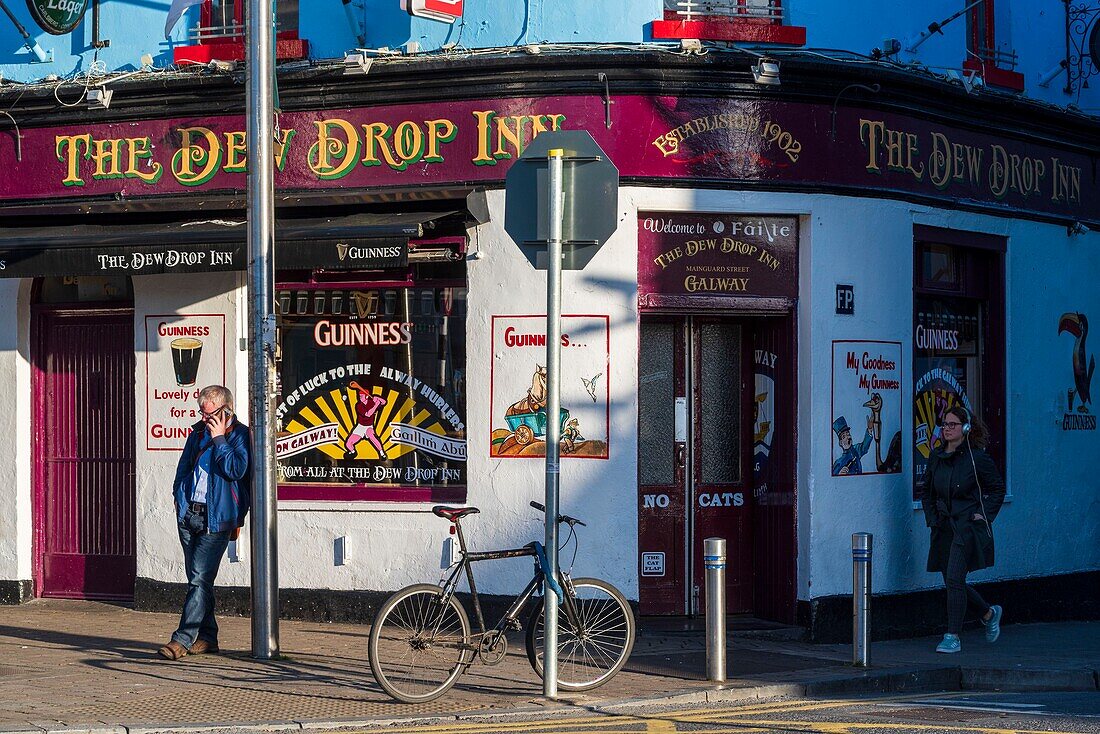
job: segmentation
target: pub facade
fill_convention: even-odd
[[[791,51],[783,60],[783,86],[760,86],[737,52],[682,56],[637,49],[410,64],[379,59],[365,79],[326,65],[283,72],[275,156],[280,582],[288,594],[320,616],[351,615],[352,599],[435,578],[451,552],[445,524],[428,511],[437,502],[478,506],[468,531],[475,548],[506,547],[539,537],[541,519],[527,504],[541,497],[546,426],[545,281],[504,230],[504,175],[534,137],[550,130],[587,130],[620,171],[618,228],[585,269],[566,273],[563,286],[561,507],[586,521],[575,571],[612,580],[647,614],[688,615],[702,611],[702,538],[728,538],[728,611],[807,626],[822,640],[836,633],[850,586],[850,534],[875,533],[875,592],[911,608],[938,580],[924,571],[927,535],[916,489],[945,409],[961,402],[991,426],[993,456],[1007,477],[1011,499],[998,521],[999,565],[975,578],[1030,589],[1041,576],[1044,599],[1071,598],[1100,568],[1094,511],[1099,470],[1086,317],[1100,312],[1096,120],[1004,95],[970,95],[957,84],[887,67],[868,70]],[[236,391],[238,415],[247,422],[247,309],[242,96],[232,78],[195,76],[164,87],[140,77],[118,88],[137,103],[47,115],[44,93],[23,95],[26,123],[17,139],[0,133],[0,377],[8,402],[0,464],[13,479],[0,493],[13,512],[0,519],[0,585],[8,602],[39,596],[134,600],[139,608],[172,608],[183,585],[170,485],[203,385],[220,382]],[[218,581],[244,595],[249,581],[247,526]],[[520,563],[487,569],[483,592],[506,595],[529,570]],[[1068,537],[1060,506],[1092,507],[1076,537]],[[873,77],[881,93],[839,95]]]

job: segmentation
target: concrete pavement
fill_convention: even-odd
[[[728,650],[729,680],[721,689],[703,680],[705,644],[702,631],[644,622],[632,657],[624,671],[601,689],[553,702],[541,699],[541,683],[529,666],[518,634],[501,665],[475,665],[445,697],[425,705],[392,702],[373,681],[366,658],[367,626],[285,621],[281,623],[282,660],[257,662],[249,657],[249,619],[236,617],[220,618],[222,654],[189,657],[173,663],[154,655],[175,627],[177,617],[88,602],[41,601],[0,608],[0,731],[58,731],[135,732],[208,729],[292,730],[372,725],[407,718],[428,722],[485,715],[616,710],[659,703],[736,702],[767,698],[969,688],[1096,690],[1100,664],[1100,623],[1008,625],[997,645],[986,645],[979,630],[963,633],[963,653],[948,657],[932,653],[936,640],[927,638],[874,643],[870,671],[851,668],[849,645],[811,645],[792,638],[791,629],[759,633],[731,631]]]

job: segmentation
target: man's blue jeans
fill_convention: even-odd
[[[183,549],[188,586],[179,627],[171,638],[189,650],[197,639],[202,639],[216,646],[218,641],[218,628],[214,616],[214,583],[222,557],[225,553],[229,540],[229,532],[206,533],[206,516],[188,510],[179,526],[179,537]]]

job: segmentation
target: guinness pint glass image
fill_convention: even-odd
[[[172,358],[176,381],[179,386],[188,387],[195,385],[202,349],[202,341],[196,338],[188,337],[172,339],[171,344]]]

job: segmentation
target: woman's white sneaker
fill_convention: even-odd
[[[948,633],[944,635],[943,639],[936,648],[936,653],[957,653],[961,651],[961,642],[958,635]]]
[[[985,638],[988,642],[993,643],[999,638],[1000,632],[1000,623],[1002,618],[1003,610],[1001,606],[997,605],[993,605],[989,608],[992,613],[989,620],[982,619],[982,622],[985,627]]]

